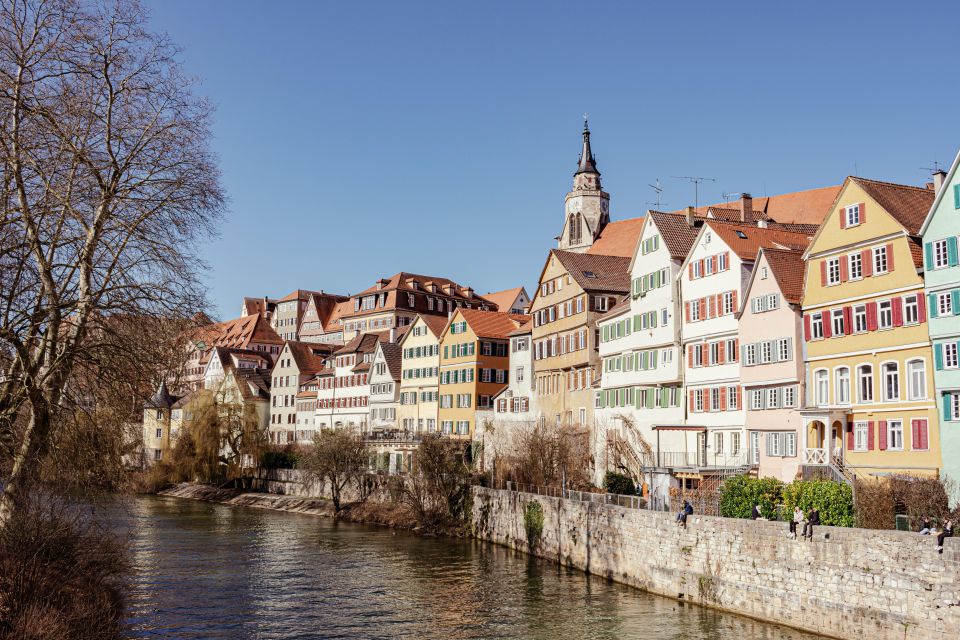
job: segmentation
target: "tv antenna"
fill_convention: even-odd
[[[722,196],[725,201],[725,202],[729,203],[734,197],[739,197],[741,194],[741,192],[731,192],[727,193],[723,193]]]
[[[707,181],[716,182],[716,179],[712,178],[701,177],[683,176],[672,176],[673,178],[678,179],[682,179],[687,180],[693,183],[695,188],[695,208],[698,207],[698,188],[700,183]]]
[[[661,195],[663,191],[659,178],[655,179],[655,184],[647,184],[656,194],[656,202],[647,202],[648,205],[654,204],[659,212],[661,205]]]
[[[933,167],[921,167],[922,170],[926,170],[932,173],[937,173],[943,171],[943,170],[939,165],[939,163],[937,160],[932,161]]]

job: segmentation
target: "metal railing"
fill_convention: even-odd
[[[748,459],[748,451],[744,449],[734,454],[723,454],[715,455],[711,453],[704,455],[689,451],[679,452],[661,451],[657,454],[658,465],[662,467],[707,469],[720,468],[737,468],[749,466]]]
[[[533,494],[556,498],[564,498],[577,501],[619,506],[625,508],[640,509],[649,508],[649,501],[641,496],[617,494],[588,492],[557,487],[533,485],[508,481],[497,487],[508,491]]]

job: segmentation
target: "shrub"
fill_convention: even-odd
[[[298,453],[286,447],[281,449],[272,449],[265,452],[261,459],[261,466],[266,469],[291,469],[296,468],[299,458]]]
[[[948,496],[953,488],[952,483],[947,479],[913,477],[905,475],[895,475],[882,479],[857,480],[855,509],[856,517],[856,526],[864,528],[883,529],[894,529],[897,514],[907,514],[910,518],[911,526],[915,528],[923,516],[931,518],[936,522],[945,520],[950,514]]]
[[[827,480],[812,480],[806,481],[796,480],[784,488],[783,494],[785,514],[791,514],[796,505],[806,514],[814,506],[819,512],[821,525],[849,527],[854,526],[854,516],[852,490],[848,484]]]
[[[534,500],[529,502],[525,505],[524,516],[524,523],[528,546],[532,549],[537,546],[542,535],[544,522],[544,515],[542,506],[538,501]]]
[[[614,472],[607,472],[605,478],[604,484],[608,493],[628,495],[634,495],[636,492],[636,486],[633,480],[628,476]]]
[[[731,477],[725,481],[721,489],[720,502],[720,515],[725,517],[746,518],[751,517],[753,506],[759,504],[762,516],[769,519],[777,519],[777,507],[782,501],[784,483],[774,478],[756,478],[745,475]]]

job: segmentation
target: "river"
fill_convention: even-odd
[[[539,638],[557,640],[644,638],[648,640],[715,639],[774,639],[807,640],[815,636],[654,596],[500,547],[474,541],[425,538],[381,528],[334,522],[328,518],[162,497],[138,497],[125,508],[135,568],[128,620],[132,637],[262,639],[285,638]]]

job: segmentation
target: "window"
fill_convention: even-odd
[[[739,404],[738,387],[734,386],[727,386],[727,410],[735,411],[739,409]]]
[[[779,389],[775,388],[770,388],[766,390],[767,394],[767,408],[772,409],[779,408]]]
[[[868,444],[868,423],[864,421],[859,421],[854,424],[854,451],[866,451]]]
[[[738,432],[734,432],[730,434],[731,436],[731,454],[735,455],[739,454],[741,446],[740,440],[741,434]]]
[[[704,409],[704,389],[698,389],[694,391],[694,412],[702,412]]]
[[[702,355],[703,352],[699,344],[693,344],[688,346],[688,348],[692,354],[692,366],[697,367],[703,366],[703,362]]]
[[[715,387],[710,389],[711,405],[711,411],[719,411],[721,408],[721,391],[719,387]]]
[[[960,361],[958,361],[958,344],[954,342],[940,344],[942,351],[943,368],[950,369],[958,368],[960,365]]]
[[[784,433],[768,433],[766,437],[767,445],[767,455],[773,457],[782,457],[784,454]]]
[[[823,369],[815,371],[814,375],[815,381],[815,404],[818,406],[824,406],[829,404],[829,390],[828,371]]]
[[[715,455],[720,455],[723,453],[724,435],[722,432],[716,432],[715,435]]]
[[[694,301],[689,304],[690,313],[689,313],[690,321],[700,321],[700,312],[699,301]]]
[[[950,421],[960,421],[960,393],[949,394],[949,399]]]
[[[827,284],[832,285],[839,284],[841,280],[840,258],[832,258],[827,260]]]
[[[830,312],[832,319],[831,327],[833,337],[844,336],[844,326],[843,309],[835,309]]]
[[[720,253],[718,259],[718,271],[724,271],[728,269],[728,257],[727,253]]]
[[[792,408],[796,406],[796,386],[788,386],[783,388],[783,401],[782,406],[785,408]]]
[[[888,450],[903,450],[903,424],[902,420],[896,419],[887,421],[888,439],[887,437]]]
[[[919,323],[919,313],[918,294],[912,294],[903,297],[903,311],[904,315],[903,320],[904,324],[915,324]]]
[[[719,352],[720,342],[714,342],[709,344],[709,364],[712,366],[718,364],[719,360]]]
[[[884,401],[896,401],[900,399],[899,378],[899,371],[897,362],[889,362],[882,365],[884,390]]]
[[[735,339],[726,339],[725,342],[725,361],[730,362],[736,362],[738,358],[738,341]]]
[[[862,255],[858,252],[849,255],[848,258],[849,280],[858,280],[862,278],[863,272]]]
[[[850,370],[846,367],[842,367],[837,369],[835,373],[836,385],[836,404],[850,404]]]
[[[872,365],[862,365],[857,368],[859,399],[859,403],[872,403],[874,399]]]
[[[867,331],[867,316],[866,305],[858,305],[853,308],[853,333],[862,333]]]
[[[920,400],[927,398],[927,390],[925,370],[925,362],[922,360],[912,360],[907,362],[908,390],[908,400]]]
[[[515,379],[517,383],[524,382],[524,367],[520,366],[515,368]]]
[[[763,267],[760,272],[760,278],[763,280],[767,279],[768,275],[768,269],[767,267]]]
[[[760,433],[756,431],[750,431],[750,449],[751,463],[755,465],[759,463],[759,445]]]
[[[668,322],[668,310],[667,308],[663,308],[662,310],[661,308],[661,326],[666,326]]]
[[[752,366],[757,363],[756,356],[756,344],[750,344],[745,346],[745,351],[744,364],[748,366]]]
[[[760,343],[760,363],[768,363],[772,361],[772,346],[769,341],[765,341]]]
[[[762,410],[764,407],[763,402],[764,398],[763,395],[763,390],[752,390],[750,393],[750,406],[751,410]]]
[[[934,268],[939,268],[949,266],[948,240],[944,239],[933,241],[934,263]]]
[[[701,264],[702,264],[699,260],[692,262],[693,270],[693,278],[696,279],[702,277]]]
[[[854,226],[860,224],[860,207],[858,204],[846,207],[845,213],[846,219],[846,227]]]
[[[874,265],[873,274],[882,274],[887,272],[888,268],[888,263],[887,246],[883,246],[881,247],[875,247],[873,250]]]
[[[735,312],[734,305],[734,292],[724,292],[723,295],[723,314],[727,315],[731,314]]]
[[[155,437],[158,438],[162,438],[162,434],[163,434],[162,428],[157,428]]]
[[[892,328],[893,324],[892,303],[890,300],[878,302],[878,329],[887,329]]]
[[[824,337],[823,332],[823,318],[822,313],[816,313],[811,316],[811,335],[812,339],[821,339]]]
[[[952,302],[952,296],[951,292],[945,292],[936,294],[937,308],[937,315],[942,316],[953,315]]]
[[[707,258],[704,263],[704,267],[705,275],[711,275],[713,272],[713,262],[712,258]]]

